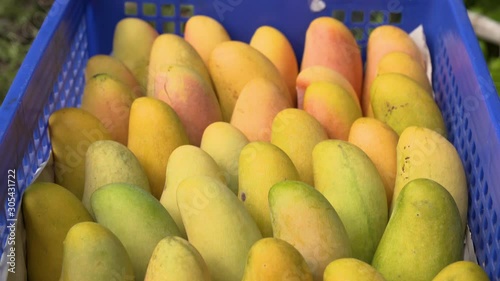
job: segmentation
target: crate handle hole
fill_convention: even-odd
[[[163,25],[163,33],[175,33],[175,22],[169,21],[170,22],[165,22]]]
[[[332,13],[332,17],[342,22],[346,21],[345,20],[345,11],[341,10],[333,10]]]
[[[402,13],[390,13],[389,16],[389,23],[392,24],[398,24],[402,23]]]
[[[180,34],[183,35],[184,35],[185,31],[186,22],[181,22],[180,25]]]
[[[173,4],[165,4],[161,6],[161,15],[164,17],[171,17],[175,16],[175,5]]]
[[[128,1],[124,3],[124,14],[130,16],[136,16],[138,13],[138,6],[136,2],[130,2]]]
[[[192,5],[180,5],[180,16],[184,18],[188,18],[194,15],[194,6]]]
[[[375,24],[381,24],[385,22],[385,16],[383,12],[381,11],[372,11],[370,14],[370,23]]]
[[[363,39],[364,37],[364,33],[362,29],[357,27],[351,29],[351,32],[356,40],[359,41]]]
[[[156,16],[157,14],[157,8],[156,4],[152,3],[143,3],[142,8],[143,9],[142,11],[143,15],[148,16]]]
[[[351,22],[356,23],[362,23],[364,20],[364,12],[362,11],[352,11],[351,16]]]

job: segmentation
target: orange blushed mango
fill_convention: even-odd
[[[231,124],[240,130],[251,141],[271,141],[271,131],[272,123],[276,115],[283,109],[291,107],[290,102],[284,96],[276,85],[270,81],[264,78],[256,78],[247,83],[241,92],[235,106],[231,120]]]
[[[397,133],[390,127],[377,119],[368,117],[358,118],[352,125],[348,139],[348,141],[357,146],[364,151],[374,164],[380,175],[385,188],[387,198],[388,206],[390,206],[392,200],[396,174],[396,150],[399,137]]]
[[[356,102],[348,92],[338,85],[330,82],[314,82],[307,88],[304,100],[304,110],[317,119],[325,129],[329,138],[334,139],[347,140],[352,123],[357,119],[361,117],[361,111]]]
[[[304,52],[301,66],[301,70],[317,65],[321,65],[332,69],[342,74],[350,83],[359,97],[361,96],[363,74],[361,53],[358,45],[350,30],[341,22],[330,17],[319,17],[311,22],[306,32]]]
[[[334,83],[340,86],[350,94],[355,99],[358,106],[360,108],[359,98],[351,84],[346,80],[344,76],[338,72],[329,68],[322,66],[313,66],[308,68],[301,71],[298,75],[296,81],[298,108],[301,109],[303,108],[303,104],[304,96],[306,89],[311,83],[316,82],[322,81]]]

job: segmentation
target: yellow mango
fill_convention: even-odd
[[[426,178],[435,181],[444,187],[453,197],[459,209],[462,225],[462,230],[464,230],[467,222],[468,198],[468,194],[467,181],[464,168],[460,157],[454,145],[441,135],[432,130],[425,128],[412,126],[403,131],[399,139],[397,146],[397,170],[391,210],[395,208],[395,202],[405,185],[413,179],[422,178]]]
[[[258,77],[262,77],[266,78],[272,82],[278,87],[281,94],[289,100],[290,104],[294,104],[288,92],[287,86],[279,71],[269,59],[256,49],[245,43],[236,41],[228,41],[219,44],[212,52],[210,57],[208,66],[220,104],[224,121],[230,122],[237,99],[243,88],[249,81]]]
[[[361,99],[364,116],[373,117],[373,112],[371,108],[371,93],[372,83],[377,76],[377,70],[380,60],[389,53],[397,51],[404,52],[414,59],[414,61],[420,64],[425,71],[427,69],[422,55],[416,44],[411,38],[408,33],[398,27],[391,25],[383,25],[374,29],[370,34],[368,39],[366,55],[365,76],[364,74],[363,89]],[[400,65],[402,65],[406,67],[405,63]]]
[[[297,77],[296,81],[297,95],[297,100],[298,108],[301,109],[303,108],[303,103],[305,92],[307,88],[310,84],[314,82],[318,82],[322,81],[329,82],[336,84],[340,86],[346,91],[356,100],[357,106],[361,109],[359,98],[357,94],[352,86],[349,82],[343,75],[338,72],[327,67],[318,65],[319,66],[312,66],[306,69],[301,70]]]
[[[155,88],[158,79],[163,79],[165,69],[170,65],[177,65],[187,67],[197,72],[208,85],[212,86],[211,78],[208,69],[200,56],[197,52],[184,38],[174,34],[162,34],[156,38],[151,48],[148,76],[147,91],[147,96],[154,96]]]
[[[189,143],[186,132],[178,116],[172,108],[164,102],[155,98],[149,97],[142,97],[135,100],[131,107],[130,113],[129,130],[128,147],[138,159],[145,171],[149,181],[151,193],[159,200],[164,188],[166,167],[171,153],[178,147]]]
[[[26,270],[29,280],[38,281],[58,281],[61,273],[63,260],[63,242],[69,230],[77,223],[93,220],[79,199],[72,193],[63,187],[54,183],[40,182],[31,185],[27,188],[23,196],[22,207],[22,211],[26,232],[26,246],[28,250],[26,254],[27,266]]]
[[[477,264],[473,262],[467,261],[459,261],[452,263],[441,270],[431,281],[488,281],[490,280],[488,276],[482,267]]]
[[[190,242],[200,253],[207,264],[213,280],[226,281],[241,280],[244,271],[246,258],[252,245],[262,237],[257,225],[239,199],[220,181],[211,177],[203,176],[194,176],[181,181],[177,193],[177,200],[182,219]]]
[[[312,157],[311,157],[314,146],[321,141],[328,139],[328,135],[323,127],[313,116],[302,110],[293,108],[289,108],[278,113],[273,121],[272,128],[271,143],[283,150],[291,159],[299,174],[300,180],[310,185],[314,186],[313,170]]]
[[[150,54],[153,43],[158,36],[158,32],[146,21],[135,17],[126,17],[118,22],[115,28],[113,40],[112,56],[117,58],[124,63],[127,68],[133,73],[142,89],[144,94],[146,91],[148,72],[148,67],[150,60]]]
[[[300,252],[287,242],[277,238],[263,238],[256,242],[249,251],[242,281],[280,280],[308,281],[312,281],[313,279],[310,269]]]
[[[273,237],[271,219],[269,213],[268,193],[271,187],[278,182],[285,180],[299,180],[299,176],[297,170],[286,153],[276,146],[267,142],[251,142],[241,150],[239,162],[239,182],[238,197],[243,203],[258,225],[263,237]]]
[[[446,129],[441,111],[432,96],[414,80],[404,75],[397,73],[388,73],[383,75],[378,76],[373,82],[371,90],[371,103],[374,117],[389,125],[399,136],[407,127],[414,126],[426,127],[446,136]]]
[[[384,187],[380,176],[374,165],[365,153],[353,144],[340,140],[327,140],[319,143],[315,146],[312,155],[313,160],[315,188],[329,201],[340,217],[347,232],[352,248],[352,257],[370,263],[387,224],[388,216],[388,209]]]
[[[117,142],[109,140],[95,141],[87,150],[85,164],[85,185],[83,195],[82,202],[92,216],[94,215],[90,204],[90,198],[94,191],[105,185],[113,183],[126,183],[135,185],[149,192],[150,192],[149,182],[146,173],[136,157],[127,147]]]
[[[95,222],[81,222],[73,226],[68,232],[64,241],[63,260],[61,276],[60,281],[86,281],[90,280],[97,281],[107,281],[111,280],[120,281],[134,281],[135,277],[129,255],[121,242],[109,229]]]
[[[84,192],[85,174],[85,158],[87,150],[92,143],[99,140],[112,140],[111,135],[101,122],[92,114],[80,108],[63,108],[52,113],[49,119],[49,131],[52,144],[52,154],[54,158],[54,162],[55,182],[71,191],[77,198],[81,200]]]
[[[249,142],[245,135],[239,130],[227,122],[215,122],[207,127],[202,137],[200,148],[207,152],[216,162],[225,176],[226,182],[233,193],[238,194],[238,173],[240,153],[244,146]]]
[[[170,156],[167,164],[166,171],[165,185],[159,202],[165,207],[176,223],[183,237],[187,237],[178,206],[176,196],[179,184],[184,180],[193,176],[209,176],[226,183],[224,175],[217,164],[208,153],[207,153],[200,148],[192,145],[182,145],[175,149]]]
[[[230,40],[230,37],[226,30],[218,21],[211,17],[202,15],[194,15],[187,20],[184,31],[184,39],[193,46],[193,47],[198,53],[206,65],[208,65],[208,60],[213,49],[220,43]]]
[[[353,258],[343,258],[332,261],[326,268],[323,276],[323,281],[386,281],[381,274],[369,264],[357,259]]]
[[[377,76],[382,75],[388,73],[399,73],[407,76],[416,81],[421,86],[431,95],[432,95],[433,90],[430,84],[429,78],[427,76],[425,69],[420,62],[416,61],[413,57],[404,52],[400,51],[395,51],[387,54],[381,58],[377,66]]]
[[[210,281],[211,279],[207,265],[198,251],[194,246],[185,239],[175,236],[167,236],[158,243],[154,250],[148,265],[144,281],[202,281]]]
[[[330,262],[340,258],[352,257],[351,245],[345,228],[339,216],[335,210],[325,197],[317,190],[313,187],[300,181],[292,181],[286,180],[276,184],[269,190],[269,203],[274,237],[286,241],[298,250],[304,258],[307,263],[315,281],[322,281],[325,268]]]
[[[293,106],[297,105],[297,97],[295,83],[296,78],[298,74],[298,63],[293,48],[285,35],[277,29],[271,26],[261,26],[256,30],[251,39],[249,44],[267,57],[276,67],[285,81],[288,88],[288,93],[290,94]]]
[[[133,92],[135,97],[144,96],[145,92],[133,74],[124,63],[115,57],[107,55],[94,55],[89,59],[85,68],[85,81],[87,82],[96,75],[105,73],[114,79],[126,85]]]

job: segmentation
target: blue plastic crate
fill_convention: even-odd
[[[147,20],[156,26],[158,31],[173,30],[182,35],[183,25],[191,14],[203,14],[211,16],[220,21],[227,29],[232,38],[248,42],[255,29],[264,24],[271,25],[282,31],[291,41],[300,60],[302,54],[305,32],[310,21],[319,16],[333,16],[342,20],[352,30],[364,52],[369,32],[376,26],[389,23],[410,31],[422,23],[426,34],[434,68],[433,83],[437,101],[443,113],[450,139],[457,148],[466,170],[469,186],[469,208],[468,221],[478,261],[486,270],[492,280],[500,280],[500,225],[498,218],[500,211],[500,102],[461,0],[325,0],[326,8],[320,12],[311,12],[309,8],[310,0],[210,0],[56,0],[0,109],[0,203],[0,235],[2,260],[0,266],[0,280],[6,280],[6,254],[8,250],[7,240],[9,233],[7,226],[12,218],[8,211],[8,190],[9,170],[16,169],[16,202],[15,211],[19,210],[22,193],[31,182],[40,166],[50,156],[50,143],[47,130],[47,122],[51,113],[59,108],[79,105],[84,85],[83,70],[89,57],[99,53],[110,54],[115,24],[124,16],[136,16]],[[130,7],[133,15],[125,15],[125,6]],[[152,8],[153,14],[145,15]]]

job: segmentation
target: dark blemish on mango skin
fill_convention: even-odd
[[[246,194],[244,193],[242,193],[241,195],[241,199],[244,203],[246,199]]]

